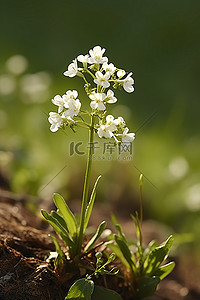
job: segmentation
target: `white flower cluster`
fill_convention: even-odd
[[[80,55],[76,58],[73,61],[68,67],[67,71],[64,72],[64,75],[70,77],[78,76],[84,79],[85,85],[85,90],[90,100],[90,107],[93,112],[86,112],[91,116],[95,116],[95,125],[94,127],[97,133],[100,138],[114,138],[116,142],[132,142],[135,137],[135,133],[127,133],[130,131],[126,126],[124,119],[121,116],[116,119],[111,115],[106,115],[106,108],[107,104],[112,104],[117,102],[117,99],[110,87],[112,83],[114,88],[119,88],[123,87],[126,92],[130,93],[134,91],[132,73],[127,74],[124,70],[115,67],[113,63],[108,63],[108,58],[103,56],[106,49],[96,46],[93,49],[89,50],[89,54],[84,55]],[[78,98],[78,92],[74,90],[73,91],[69,90],[63,96],[57,95],[51,100],[58,108],[58,112],[49,112],[49,121],[51,124],[50,130],[54,132],[68,124],[72,129],[74,125],[79,125],[73,117],[81,117],[82,125],[86,124],[81,116],[82,112],[80,111],[81,103]],[[94,88],[88,81],[85,76],[86,74],[92,77]],[[78,67],[78,62],[82,63],[82,67]]]
[[[119,142],[117,138],[117,137],[121,137],[122,144],[123,143],[131,142],[134,140],[135,136],[135,134],[133,133],[128,133],[129,129],[126,127],[124,119],[122,117],[118,117],[116,120],[112,115],[108,115],[106,118],[106,122],[104,123],[100,123],[100,125],[97,131],[98,134],[100,138],[104,137],[105,138],[110,138],[115,137],[113,138],[117,141],[115,142]],[[115,132],[120,132],[118,131],[122,131],[122,133],[117,133]]]
[[[129,93],[134,91],[133,83],[134,85],[134,79],[130,76],[132,76],[132,71],[124,78],[126,74],[125,70],[117,69],[112,63],[108,64],[108,58],[103,56],[105,49],[99,46],[95,46],[93,49],[89,50],[89,54],[84,55],[80,55],[76,58],[73,61],[68,67],[68,70],[64,72],[65,76],[73,77],[77,75],[81,77],[81,72],[84,72],[87,68],[87,64],[93,64],[90,68],[96,70],[94,78],[94,83],[103,87],[103,88],[107,88],[110,86],[110,82],[114,82],[114,87],[123,86],[124,90]],[[78,65],[77,60],[83,64],[83,68],[79,68]],[[101,70],[100,67],[101,63],[102,65]]]
[[[50,129],[52,132],[56,132],[61,126],[73,124],[74,120],[73,121],[73,117],[78,115],[81,107],[81,103],[79,99],[77,99],[79,93],[75,90],[71,91],[72,90],[68,90],[63,96],[57,95],[52,99],[52,103],[58,106],[58,113],[54,112],[50,112],[49,114],[49,118],[48,119],[51,125]]]

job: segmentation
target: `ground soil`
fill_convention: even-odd
[[[51,262],[47,263],[46,258],[49,252],[55,250],[52,242],[48,235],[51,229],[44,224],[40,219],[32,214],[26,207],[26,197],[17,196],[4,190],[0,190],[0,300],[32,300],[36,299],[45,300],[63,300],[67,293],[68,289],[76,275],[68,275],[64,277],[59,276],[54,270]],[[176,268],[167,278],[160,283],[154,297],[145,298],[151,300],[182,300],[200,300],[200,273],[195,262],[189,254],[187,258],[179,256],[174,258],[176,262]],[[155,223],[146,221],[146,228],[144,224],[144,230],[148,236],[155,232]],[[124,300],[127,300],[125,289],[117,287],[118,282],[112,282],[113,288],[121,292]],[[124,224],[125,227],[131,227],[127,224]]]

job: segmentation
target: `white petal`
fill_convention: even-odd
[[[101,80],[102,79],[104,78],[103,74],[99,71],[98,70],[95,74],[96,78]]]
[[[121,78],[127,73],[123,70],[119,70],[118,72],[117,70],[117,76]]]
[[[103,81],[101,84],[104,88],[108,88],[110,85],[111,84],[107,81]]]
[[[76,76],[76,73],[72,71],[66,71],[63,73],[65,76],[72,77]]]
[[[63,110],[63,106],[59,106],[58,109],[58,113],[61,113]]]
[[[107,123],[115,121],[114,120],[114,116],[112,115],[107,115],[106,120]]]
[[[134,87],[130,84],[128,83],[124,83],[123,86],[124,90],[129,93],[133,92],[134,91]]]
[[[110,98],[108,101],[107,99],[107,103],[116,103],[117,102],[117,98],[115,97]]]
[[[79,55],[77,58],[77,60],[83,63],[89,62],[88,61],[89,55],[88,54],[86,55]]]
[[[57,124],[53,123],[50,127],[50,130],[53,132],[55,132],[59,129],[58,128]]]
[[[135,134],[134,133],[130,133],[126,135],[127,136],[122,137],[122,142],[132,142],[135,138]]]
[[[90,104],[90,105],[92,109],[96,109],[98,106],[98,104],[94,101],[93,100]]]
[[[98,105],[98,109],[101,110],[105,110],[106,108],[106,106],[102,103],[104,102],[99,102]]]

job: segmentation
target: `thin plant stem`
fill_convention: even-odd
[[[81,214],[80,221],[80,226],[78,239],[77,248],[77,253],[80,253],[82,247],[83,237],[84,232],[83,231],[84,229],[85,215],[88,202],[89,185],[90,179],[91,170],[92,162],[92,157],[94,149],[93,150],[94,131],[94,120],[95,116],[93,114],[91,117],[91,124],[89,132],[89,146],[87,160],[85,176],[83,191],[82,200]]]
[[[86,69],[86,72],[91,75],[94,79],[96,78],[92,72],[90,70]]]
[[[140,226],[142,226],[143,216],[143,210],[142,195],[143,179],[143,174],[141,174],[139,180],[139,187],[140,191],[139,192],[139,200],[140,212],[139,216],[140,220]]]

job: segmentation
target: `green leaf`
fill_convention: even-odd
[[[91,296],[93,292],[94,288],[94,282],[91,280],[83,279],[79,279],[72,285],[66,297],[65,296],[65,300],[91,300]]]
[[[66,229],[59,223],[57,219],[55,219],[52,215],[48,214],[45,210],[41,210],[41,212],[43,216],[54,229],[56,232],[63,240],[67,245],[69,247],[74,247],[74,243],[73,242],[70,238]]]
[[[56,251],[58,254],[59,255],[63,258],[62,259],[66,260],[66,257],[63,251],[62,250],[60,245],[56,238],[54,236],[50,235],[50,237],[52,240],[56,248]]]
[[[143,174],[140,174],[139,181],[139,185],[141,189],[143,185],[143,176],[144,178]]]
[[[115,214],[111,213],[110,218],[111,216],[111,220],[114,226],[117,224],[118,224],[117,218],[116,218]]]
[[[138,239],[140,243],[140,248],[142,245],[141,246],[142,240],[142,235],[139,219],[138,214],[136,211],[136,216],[135,216],[131,214],[131,218],[132,218],[135,224],[136,230],[136,234]]]
[[[157,269],[153,274],[154,275],[159,277],[161,281],[163,279],[167,276],[167,275],[171,273],[175,266],[175,263],[174,262],[170,262],[170,263],[164,265]]]
[[[144,297],[151,296],[155,293],[155,291],[157,286],[160,281],[159,277],[155,276],[151,277],[144,277],[140,279],[137,283],[137,297],[141,298],[142,300]]]
[[[92,210],[96,196],[96,191],[97,185],[101,177],[102,176],[99,176],[96,181],[93,188],[90,198],[90,200],[87,207],[85,215],[84,229],[84,233],[86,229],[91,215]]]
[[[113,242],[108,242],[104,244],[113,251],[120,260],[124,266],[128,269],[129,269],[129,265],[126,259],[125,259],[123,254],[118,246],[112,241]]]
[[[66,223],[70,234],[73,239],[77,236],[77,225],[76,220],[74,215],[69,208],[64,199],[62,196],[56,193],[54,193],[53,196],[54,202],[56,206],[61,214]]]
[[[55,218],[56,220],[57,218],[57,220],[67,231],[69,233],[66,222],[65,221],[61,215],[57,212],[56,211],[52,211],[51,214],[51,216]]]
[[[122,300],[121,296],[119,294],[112,290],[103,288],[104,287],[96,286],[95,284],[93,295],[92,293],[92,298],[90,299],[95,300]]]
[[[86,246],[84,250],[85,252],[89,252],[92,248],[95,243],[101,235],[104,230],[106,226],[106,222],[104,220],[99,226],[97,229],[96,233],[95,234],[90,240]]]
[[[127,242],[124,232],[123,234],[122,226],[119,224],[115,224],[115,226],[120,235],[120,236],[124,241],[124,242],[128,243]]]
[[[111,253],[108,258],[106,263],[105,262],[105,266],[107,264],[109,264],[115,260],[116,258],[116,254],[115,253]]]
[[[66,257],[63,251],[62,250],[60,245],[56,238],[54,236],[50,235],[51,238],[54,243],[56,248],[56,253],[57,251],[58,255],[56,258],[54,263],[56,272],[61,273],[62,273],[62,272],[65,267],[65,265],[67,261]]]
[[[149,254],[145,262],[145,266],[147,266],[145,272],[147,274],[154,274],[155,269],[157,269],[160,265],[166,258],[168,254],[171,247],[173,241],[173,237],[171,235],[161,246],[157,247],[152,251]]]
[[[132,272],[133,273],[134,273],[136,269],[134,256],[133,255],[130,250],[127,244],[121,236],[120,237],[116,235],[115,236],[115,240],[123,255],[126,260],[127,261]]]

